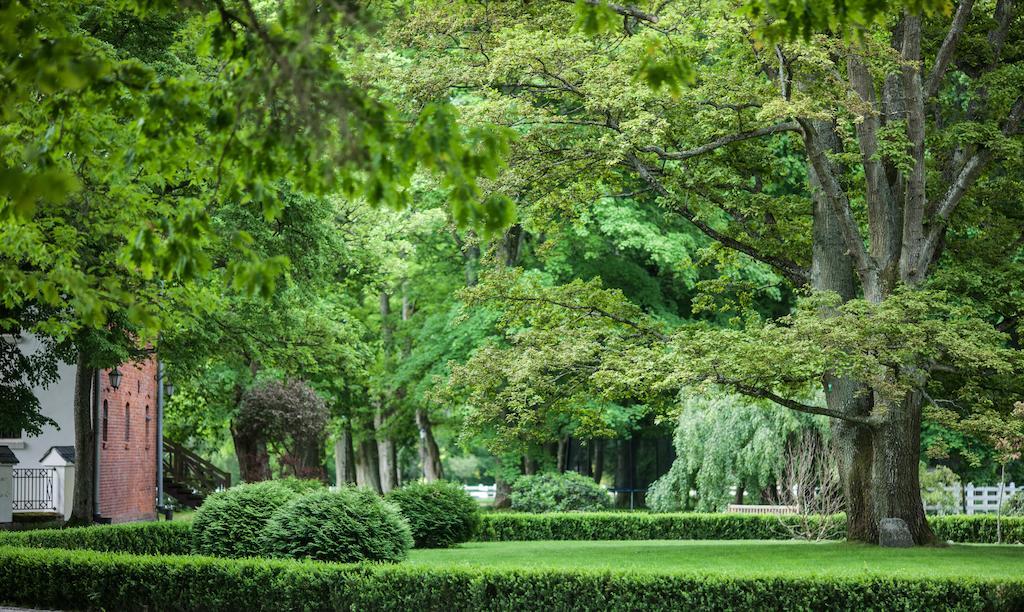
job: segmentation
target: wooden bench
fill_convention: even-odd
[[[753,505],[729,504],[727,508],[727,512],[733,513],[767,515],[783,515],[796,514],[798,510],[798,506],[774,505]]]

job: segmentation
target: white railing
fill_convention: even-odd
[[[960,485],[945,487],[954,497],[956,506],[955,513],[978,514],[995,514],[998,508],[1000,496],[1004,504],[1009,497],[1018,492],[1024,491],[1024,487],[1011,482],[1006,484],[1002,485],[1002,495],[999,494],[1000,485],[984,486],[979,486],[969,483],[962,490]],[[936,506],[926,505],[926,510],[934,512],[941,509]]]
[[[493,485],[463,485],[464,490],[473,498],[482,501],[494,501],[496,494],[496,486],[492,484]]]

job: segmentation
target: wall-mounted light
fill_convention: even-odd
[[[117,390],[120,384],[122,376],[121,372],[115,367],[115,368],[108,373],[108,377],[110,385],[112,389]]]

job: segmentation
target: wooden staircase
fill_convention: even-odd
[[[164,492],[185,506],[193,509],[201,505],[206,496],[215,491],[231,487],[231,475],[182,446],[164,438],[163,443],[163,478]]]

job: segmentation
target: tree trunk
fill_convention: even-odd
[[[625,439],[619,439],[617,444],[615,482],[615,489],[622,489],[616,493],[615,505],[619,507],[629,507],[631,496],[631,490],[634,482],[632,464],[632,455],[631,451],[632,441],[632,437]]]
[[[561,438],[558,442],[557,449],[557,471],[560,473],[564,473],[567,467],[568,449],[570,437]]]
[[[734,498],[734,504],[741,505],[744,503],[744,497],[745,489],[744,485],[740,484],[736,486]]]
[[[385,423],[386,417],[379,409],[374,416],[374,427],[376,434],[376,442],[378,459],[380,491],[385,494],[398,487],[397,464],[397,456],[395,442],[385,433]]]
[[[380,480],[380,474],[378,462],[378,451],[375,441],[371,439],[367,439],[362,441],[356,450],[355,459],[355,465],[356,481],[359,486],[366,487],[379,493],[383,492]]]
[[[348,484],[355,484],[356,482],[354,449],[352,442],[351,425],[346,423],[337,437],[335,441],[335,452],[336,484],[340,486]]]
[[[95,488],[96,450],[96,431],[93,413],[99,406],[93,407],[93,386],[97,370],[88,367],[85,356],[80,353],[76,362],[76,370],[74,404],[74,427],[76,469],[71,517],[70,522],[77,524],[87,524],[92,522],[95,515],[99,512],[94,495]]]
[[[832,419],[832,434],[843,490],[847,520],[847,536],[850,540],[877,543],[879,523],[882,518],[895,517],[905,519],[917,544],[931,544],[935,538],[926,522],[919,490],[919,462],[921,403],[919,394],[912,394],[900,405],[889,407],[887,422],[875,428],[843,419]],[[836,292],[844,302],[856,297],[854,266],[837,219],[824,194],[824,189],[813,164],[809,164],[809,178],[813,193],[813,229],[811,282],[814,290]],[[827,373],[822,380],[828,408],[855,417],[868,417],[877,399],[871,390],[856,381]],[[841,149],[833,125],[825,122],[815,121],[810,124],[821,147],[831,152]],[[876,254],[884,253],[884,241],[893,232],[880,230],[873,245]],[[892,198],[891,194],[882,194],[882,200]],[[828,317],[832,313],[825,311],[821,316]]]
[[[231,431],[240,472],[240,477],[243,482],[257,482],[271,479],[269,456],[267,445],[265,440],[255,435],[243,434],[232,423]]]
[[[429,483],[444,478],[439,448],[433,435],[429,416],[425,410],[417,409],[415,415],[416,420],[419,431],[419,453],[424,479]]]
[[[537,461],[532,457],[528,456],[524,456],[523,461],[523,473],[526,475],[532,475],[537,473]]]
[[[298,478],[318,480],[327,483],[327,475],[324,463],[325,442],[322,436],[296,441],[293,468],[294,476]]]
[[[594,442],[595,448],[594,453],[593,470],[593,478],[596,483],[600,484],[603,476],[604,466],[604,453],[606,441],[603,439],[599,439]]]

